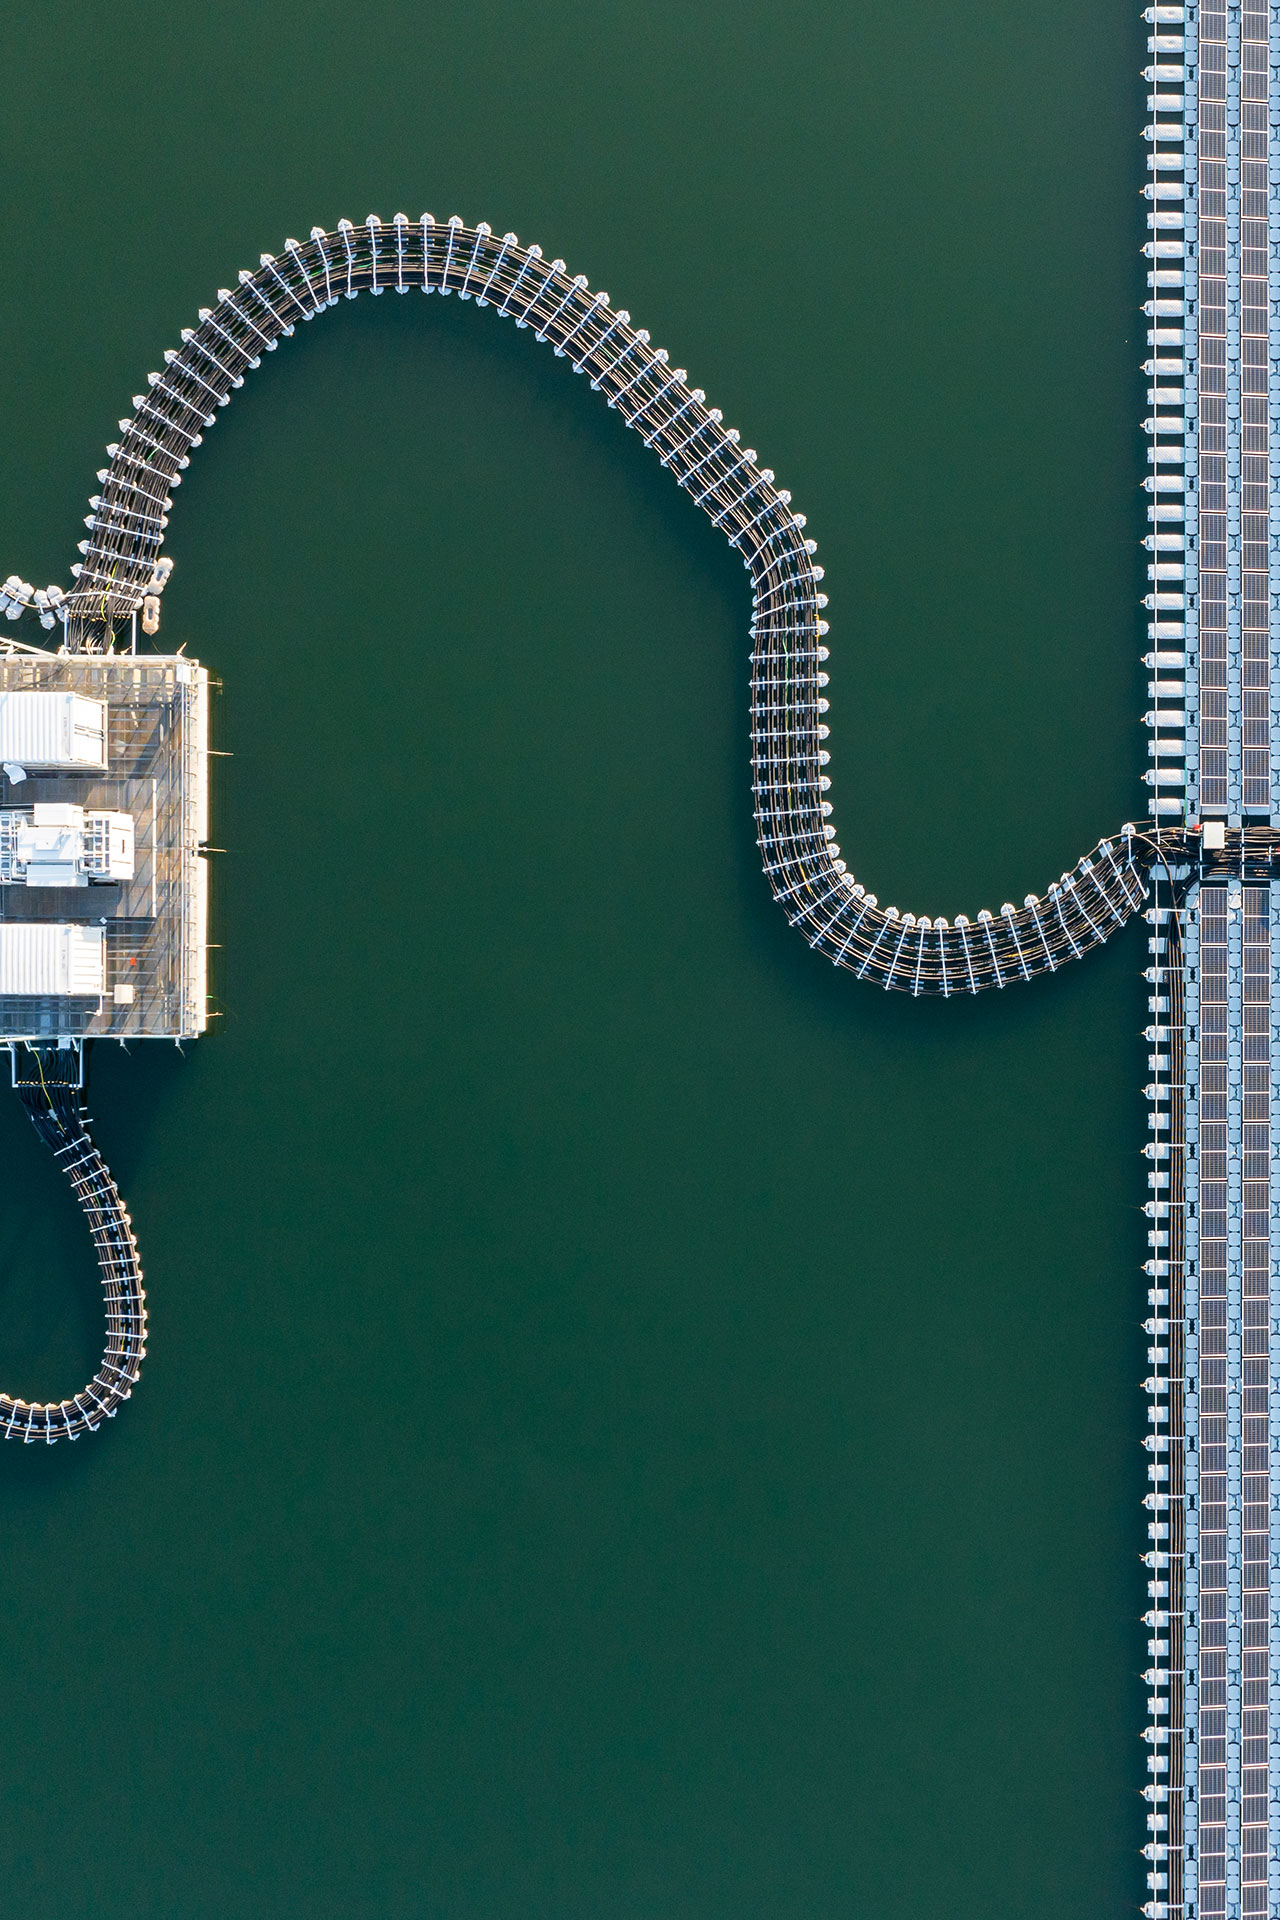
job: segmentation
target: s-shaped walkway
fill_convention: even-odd
[[[1145,900],[1157,833],[1125,826],[1037,896],[950,922],[884,907],[849,872],[831,823],[823,571],[790,495],[662,349],[604,294],[510,233],[399,214],[385,226],[376,215],[293,241],[218,295],[149,378],[108,452],[70,592],[38,595],[11,576],[6,603],[59,612],[70,651],[107,650],[117,623],[133,615],[168,577],[158,565],[175,489],[195,447],[263,354],[345,297],[419,291],[459,297],[531,329],[606,399],[742,556],[753,584],[751,733],[755,813],[764,872],[790,923],[835,964],[886,989],[947,996],[1003,987],[1079,958],[1125,923]],[[38,1406],[0,1394],[0,1430],[28,1440],[74,1437],[112,1415],[136,1382],[144,1349],[141,1277],[128,1221],[103,1164],[88,1184],[79,1176],[93,1154],[75,1096],[39,1086],[20,1088],[38,1127],[67,1165],[98,1244],[113,1341],[95,1385],[71,1400]]]

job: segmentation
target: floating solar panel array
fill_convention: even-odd
[[[1280,1248],[1280,1215],[1271,1093],[1280,950],[1274,865],[1280,804],[1271,554],[1276,542],[1277,331],[1272,320],[1280,180],[1276,10],[1220,4],[1148,8],[1148,333],[1150,773],[1157,819],[1201,827],[1204,858],[1176,894],[1159,867],[1150,944],[1149,1437],[1148,1664],[1148,1916],[1234,1916],[1272,1913],[1280,1880],[1280,1630],[1273,1583],[1274,1464],[1280,1449],[1280,1304],[1272,1278]],[[1230,858],[1207,858],[1225,839]]]

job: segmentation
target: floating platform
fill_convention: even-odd
[[[23,878],[0,886],[0,1041],[193,1039],[207,1026],[209,675],[188,658],[146,655],[40,656],[16,651],[0,658],[0,741],[7,753],[0,779],[0,876],[8,871],[5,832],[30,819],[29,840],[42,818],[54,821],[45,838],[66,843],[78,831],[77,811],[90,822],[129,822],[130,853],[120,860],[62,857],[15,869]],[[101,742],[94,744],[94,715],[101,715]]]

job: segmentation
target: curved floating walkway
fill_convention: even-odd
[[[386,225],[375,215],[294,241],[223,291],[151,375],[102,472],[66,613],[71,646],[99,649],[116,620],[133,614],[155,587],[172,492],[205,432],[266,351],[343,298],[420,290],[473,300],[526,328],[589,379],[742,555],[753,582],[752,729],[755,808],[763,866],[776,898],[813,947],[860,978],[917,995],[975,993],[1051,971],[1101,943],[1143,903],[1149,852],[1131,827],[1100,845],[1040,896],[951,923],[884,907],[850,875],[836,839],[829,799],[825,596],[804,517],[702,391],[604,294],[510,233],[399,214]]]
[[[752,580],[752,768],[758,838],[765,875],[792,925],[833,963],[886,989],[946,996],[999,988],[1057,968],[1102,943],[1143,905],[1158,838],[1127,824],[1036,897],[950,922],[885,908],[849,873],[831,821],[823,571],[790,495],[662,349],[603,293],[513,235],[427,215],[314,230],[222,291],[149,379],[101,469],[72,590],[37,593],[12,575],[0,592],[0,611],[34,606],[47,629],[63,619],[70,652],[105,652],[117,624],[142,608],[144,631],[153,631],[170,562],[160,557],[173,497],[194,448],[264,353],[341,299],[417,290],[469,299],[534,332],[600,392],[741,555]],[[19,1091],[39,1132],[65,1168],[92,1228],[107,1302],[108,1346],[99,1374],[81,1394],[57,1404],[30,1404],[0,1393],[0,1433],[29,1440],[74,1437],[110,1418],[135,1385],[145,1350],[146,1317],[138,1250],[117,1189],[85,1127],[78,1047],[29,1049]]]
[[[79,1046],[23,1048],[16,1061],[15,1085],[38,1133],[54,1154],[88,1220],[101,1271],[106,1310],[107,1345],[96,1376],[79,1394],[56,1403],[31,1403],[0,1392],[0,1429],[6,1438],[51,1442],[94,1430],[130,1397],[144,1359],[147,1321],[140,1260],[128,1213],[102,1156],[88,1133],[82,1098],[82,1054]]]

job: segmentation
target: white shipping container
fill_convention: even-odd
[[[107,732],[106,703],[71,692],[19,690],[0,692],[0,762],[31,769],[55,767],[105,768],[107,764]]]
[[[10,921],[0,923],[0,995],[101,997],[105,989],[105,930],[100,926]]]

